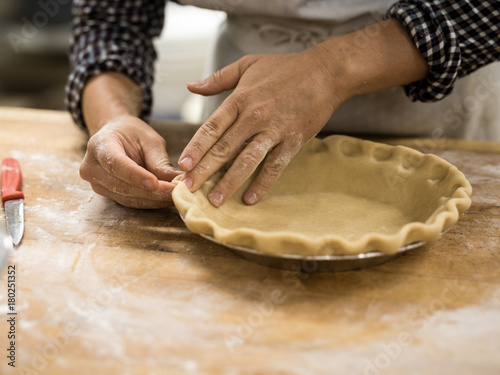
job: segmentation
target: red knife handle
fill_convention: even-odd
[[[21,191],[22,177],[20,166],[17,160],[13,158],[7,158],[3,160],[1,170],[1,190],[2,204],[9,200],[16,199],[24,199],[24,195]]]

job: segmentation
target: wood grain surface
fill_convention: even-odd
[[[386,141],[432,152],[456,165],[473,184],[473,205],[439,241],[408,252],[392,262],[359,271],[306,274],[269,268],[241,259],[229,251],[188,232],[174,209],[136,210],[123,207],[93,193],[89,185],[78,176],[79,165],[85,151],[86,135],[71,122],[68,113],[0,108],[0,158],[17,157],[24,174],[25,214],[25,236],[7,263],[16,267],[15,368],[8,366],[9,333],[6,268],[0,276],[0,374],[157,374],[297,375],[310,374],[500,374],[500,144],[436,139],[392,139]],[[178,155],[196,128],[181,124],[155,124],[166,138],[171,155]],[[3,208],[0,212],[0,225],[4,225]]]

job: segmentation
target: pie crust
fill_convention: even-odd
[[[291,254],[304,256],[343,255],[359,254],[377,250],[387,254],[394,254],[403,246],[419,241],[436,241],[441,233],[458,221],[460,215],[470,207],[472,188],[463,174],[454,166],[435,155],[425,154],[403,146],[394,146],[343,136],[334,135],[324,139],[315,138],[308,142],[291,162],[275,184],[257,205],[249,206],[242,202],[243,194],[253,178],[249,179],[242,188],[219,209],[208,203],[207,194],[222,176],[222,171],[215,174],[197,192],[191,193],[183,182],[178,182],[173,192],[174,203],[191,232],[212,236],[220,244],[248,247],[268,255],[279,255]]]

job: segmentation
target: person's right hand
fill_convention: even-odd
[[[135,116],[123,116],[109,122],[90,138],[87,147],[87,151],[80,168],[80,176],[91,184],[93,190],[97,193],[128,207],[149,209],[166,207],[172,205],[171,193],[174,186],[170,181],[180,173],[174,169],[167,154],[165,140],[147,124]]]

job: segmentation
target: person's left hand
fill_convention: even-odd
[[[325,61],[320,48],[313,48],[300,53],[261,55],[249,55],[215,73],[203,81],[188,84],[188,89],[194,93],[205,95],[212,95],[235,88],[231,94],[200,128],[186,147],[179,159],[179,167],[187,172],[182,178],[190,191],[196,191],[214,173],[238,155],[229,169],[207,196],[214,206],[221,206],[251,175],[263,160],[262,169],[244,194],[244,203],[255,204],[274,183],[288,164],[306,142],[318,133],[345,99],[344,91],[335,80],[332,61]]]

